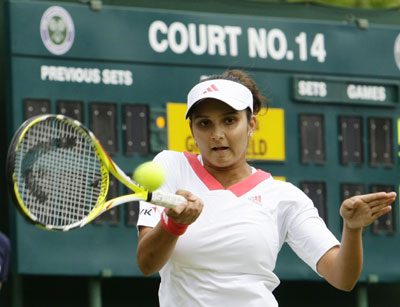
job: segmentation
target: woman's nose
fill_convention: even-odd
[[[223,129],[219,128],[220,127],[215,127],[212,132],[212,135],[211,136],[213,140],[219,140],[223,138],[224,134]]]

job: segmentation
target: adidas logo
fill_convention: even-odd
[[[219,91],[217,87],[213,84],[214,85],[212,85],[206,89],[207,90],[202,93],[205,94],[208,92]]]
[[[261,195],[257,195],[255,196],[249,197],[249,200],[257,204],[258,205],[262,205]]]

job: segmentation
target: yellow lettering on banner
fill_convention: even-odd
[[[257,117],[257,127],[254,135],[250,138],[247,153],[247,158],[251,160],[262,160],[285,161],[285,141],[284,118],[284,109],[270,108],[268,111],[262,110]],[[184,151],[198,154],[199,150],[191,134],[189,125],[189,121],[184,119],[186,108],[186,104],[180,103],[167,103],[167,121],[168,149],[181,152]]]
[[[247,159],[254,160],[262,160],[285,161],[285,141],[284,118],[284,110],[277,108],[271,108],[267,111],[263,108],[257,116],[257,127],[253,137],[250,138],[247,153]]]

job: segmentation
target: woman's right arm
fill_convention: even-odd
[[[143,274],[147,276],[151,275],[159,271],[166,263],[170,257],[174,249],[179,238],[179,236],[169,233],[164,227],[160,221],[154,228],[151,227],[139,226],[139,237],[137,251],[137,259],[138,265]],[[190,225],[197,219],[201,212],[203,207],[203,202],[197,197],[187,191],[180,190],[175,193],[186,197],[187,202],[180,205],[173,209],[168,209],[166,213],[169,219],[171,219],[176,223]]]
[[[159,271],[165,264],[168,260],[174,249],[177,241],[179,237],[168,233],[159,222],[155,228],[140,226],[139,229],[139,239],[137,251],[137,260],[139,268],[146,277]]]

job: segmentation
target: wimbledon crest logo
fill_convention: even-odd
[[[71,17],[67,11],[63,8],[58,6],[52,6],[47,9],[44,13],[41,20],[40,27],[40,32],[43,43],[47,49],[52,53],[56,55],[62,55],[66,53],[72,46],[74,40],[75,32],[74,25]]]
[[[395,61],[400,71],[400,33],[395,40],[394,49],[394,55]]]

